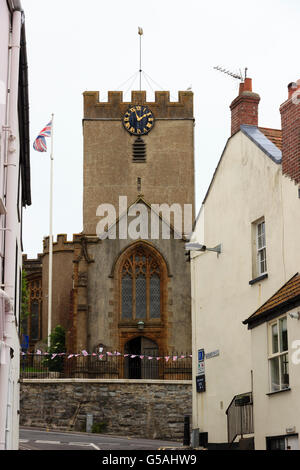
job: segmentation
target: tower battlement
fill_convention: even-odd
[[[170,91],[155,91],[155,102],[146,102],[146,91],[131,91],[131,102],[123,102],[123,91],[108,91],[108,102],[100,102],[100,95],[98,91],[87,91],[83,93],[84,101],[84,119],[120,119],[130,105],[135,104],[147,105],[152,111],[156,119],[162,118],[169,119],[175,118],[180,119],[193,119],[193,92],[189,91],[178,91],[178,102],[170,102]]]
[[[58,234],[57,237],[57,241],[53,241],[53,252],[68,251],[73,251],[73,243],[75,239],[76,235],[77,234],[73,234],[73,239],[72,241],[68,241],[67,236],[67,234]],[[49,236],[45,236],[43,240],[43,254],[45,254],[49,252]]]

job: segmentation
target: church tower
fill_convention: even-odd
[[[155,102],[146,102],[146,91],[132,91],[130,102],[123,102],[122,92],[108,92],[108,102],[99,102],[99,92],[85,91],[84,97],[83,135],[84,139],[83,210],[83,232],[73,238],[74,263],[71,315],[70,319],[69,350],[108,351],[118,351],[122,354],[161,354],[171,352],[185,353],[191,351],[190,269],[185,257],[184,244],[186,240],[182,229],[185,208],[189,207],[191,221],[194,215],[194,137],[193,92],[180,90],[177,102],[170,102],[169,92],[155,92]],[[120,225],[126,214],[126,224],[131,225],[133,208],[145,209],[148,221],[153,221],[152,204],[181,207],[183,220],[163,218],[159,211],[154,215],[163,228],[169,228],[169,236],[165,236],[162,227],[156,237],[150,227],[139,236],[120,236]],[[99,218],[98,207],[103,204],[110,204],[116,208],[117,218],[112,225],[112,230],[117,229],[114,236],[99,236],[97,229]],[[118,213],[120,195],[126,197],[127,205]],[[145,369],[140,372],[141,376],[148,377],[150,372]],[[124,376],[130,377],[130,371],[124,371]]]

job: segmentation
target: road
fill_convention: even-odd
[[[20,427],[20,450],[112,450],[128,450],[126,451],[145,450],[172,449],[182,447],[182,443],[158,440],[141,439],[126,437],[120,437],[101,434],[94,434],[70,432],[49,431],[33,428],[28,428]]]

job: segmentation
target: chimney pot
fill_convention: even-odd
[[[230,106],[231,112],[231,135],[233,135],[240,130],[240,125],[249,125],[258,126],[258,107],[260,98],[258,94],[252,92],[252,78],[246,78],[244,82],[240,84],[239,90],[239,94],[231,104]]]
[[[291,82],[288,86],[288,99],[290,99],[297,88],[299,88],[299,87],[296,82]]]
[[[244,91],[252,92],[252,79],[250,78],[246,78],[244,84]]]

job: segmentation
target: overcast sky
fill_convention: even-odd
[[[260,93],[259,126],[281,128],[279,106],[287,97],[287,84],[300,78],[299,47],[300,4],[298,0],[215,0],[211,2],[200,0],[158,0],[131,2],[118,0],[22,0],[26,24],[29,82],[31,142],[50,119],[52,112],[55,116],[54,143],[54,234],[66,233],[71,241],[73,233],[82,232],[82,128],[83,92],[87,90],[100,90],[100,100],[106,101],[108,90],[123,90],[125,100],[130,102],[130,89],[139,89],[139,81],[127,81],[139,70],[139,44],[138,27],[142,26],[144,33],[142,46],[143,56],[142,68],[152,80],[142,82],[142,89],[147,89],[147,101],[153,100],[153,90],[170,90],[171,98],[177,100],[179,90],[185,90],[191,85],[194,93],[196,185],[196,211],[198,211],[230,132],[230,103],[237,96],[239,81],[214,70],[214,66],[219,65],[236,73],[248,66],[248,76],[253,79],[253,91]],[[25,209],[23,234],[24,252],[33,257],[42,250],[42,241],[49,231],[49,154],[31,151],[32,206]]]

